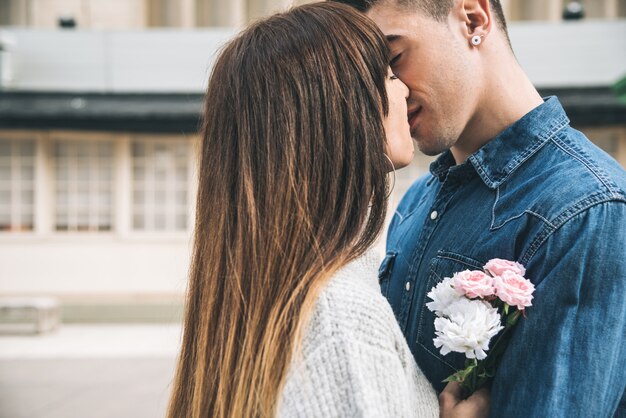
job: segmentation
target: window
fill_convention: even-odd
[[[137,140],[132,143],[132,205],[133,211],[132,226],[134,230],[145,231],[187,231],[188,215],[189,173],[190,169],[189,159],[190,147],[188,141]]]
[[[57,231],[107,231],[112,229],[112,220],[113,146],[112,142],[98,141],[89,142],[83,141],[55,141],[54,151],[55,169],[55,223]]]
[[[33,132],[8,131],[0,133],[0,236],[32,231],[43,237],[47,234],[97,234],[112,232],[123,238],[134,235],[140,238],[146,233],[160,233],[171,238],[178,238],[189,232],[196,182],[193,176],[195,150],[193,137],[178,135],[128,134],[121,133],[46,131]]]
[[[35,140],[6,140],[2,139],[0,143],[0,231],[31,231],[34,227],[34,183],[35,161]]]

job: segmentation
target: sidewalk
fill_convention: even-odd
[[[180,340],[181,329],[179,325],[163,324],[148,325],[63,325],[57,332],[41,336],[0,336],[0,418],[151,418],[164,416]]]

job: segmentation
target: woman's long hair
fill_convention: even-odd
[[[363,253],[373,243],[383,226],[388,190],[386,175],[390,165],[384,155],[384,131],[382,121],[388,107],[385,86],[388,64],[387,43],[373,22],[347,6],[327,2],[301,6],[258,22],[247,28],[224,48],[216,62],[209,83],[204,113],[193,257],[190,272],[182,345],[168,416],[172,418],[203,417],[268,417],[275,414],[286,373],[301,331],[320,288],[334,271]]]

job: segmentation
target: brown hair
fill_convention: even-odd
[[[275,413],[283,381],[302,328],[320,288],[334,271],[363,253],[377,237],[383,225],[388,190],[382,115],[388,111],[385,83],[388,65],[388,49],[384,38],[373,22],[346,5],[322,3],[301,6],[251,25],[226,46],[215,63],[207,91],[204,114],[193,257],[191,265],[182,344],[168,417],[269,417]]]
[[[330,1],[346,4],[351,6],[362,12],[366,12],[372,7],[379,3],[383,2],[394,3],[401,7],[414,8],[437,21],[441,22],[445,22],[454,4],[454,0],[332,0]],[[492,12],[495,14],[497,24],[503,32],[510,47],[507,25],[502,6],[500,0],[491,0],[489,1]]]

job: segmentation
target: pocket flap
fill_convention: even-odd
[[[394,251],[389,251],[386,255],[380,266],[378,274],[379,281],[386,279],[389,275],[393,267],[396,257],[398,253]]]

